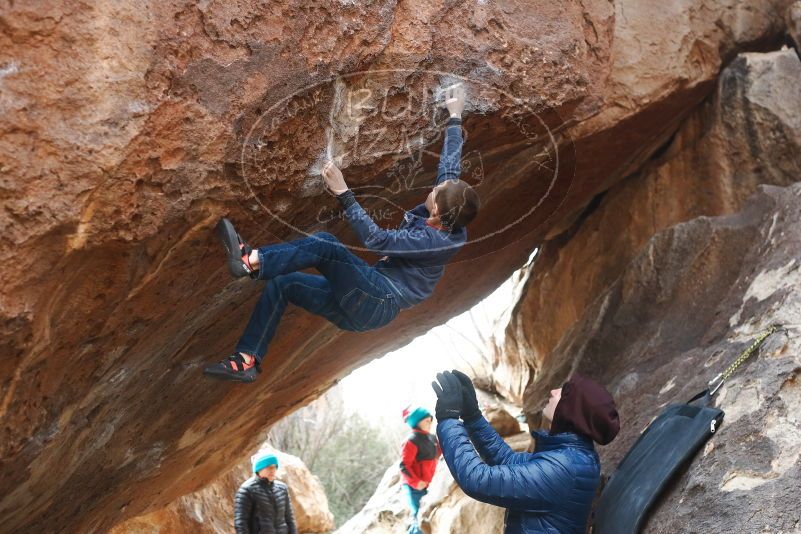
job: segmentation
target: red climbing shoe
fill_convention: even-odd
[[[215,231],[222,242],[226,250],[228,267],[232,276],[236,278],[240,278],[245,276],[256,277],[258,271],[253,270],[248,259],[253,248],[246,244],[235,230],[231,221],[226,218],[222,218],[216,226]]]
[[[214,378],[232,381],[236,381],[248,383],[254,382],[261,371],[260,365],[254,356],[250,356],[248,362],[240,353],[236,353],[223,360],[213,365],[207,366],[204,370],[204,374]]]

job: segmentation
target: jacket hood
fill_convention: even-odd
[[[562,387],[561,398],[554,411],[554,417],[550,431],[551,435],[567,432],[572,432],[589,438],[602,445],[610,443],[615,437],[620,429],[619,416],[613,398],[603,386],[579,373],[575,373]]]

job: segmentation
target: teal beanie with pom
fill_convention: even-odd
[[[432,417],[429,411],[424,408],[420,407],[416,407],[413,409],[410,407],[408,407],[403,410],[403,417],[406,422],[411,428],[416,428],[420,421],[421,421],[427,417]]]

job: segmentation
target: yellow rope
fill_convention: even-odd
[[[724,371],[709,382],[709,387],[712,388],[710,394],[713,395],[720,387],[737,369],[743,363],[753,354],[768,337],[780,329],[780,325],[773,325],[758,336],[750,346],[742,352],[732,364]]]
[[[778,329],[776,325],[774,325],[758,336],[754,342],[744,351],[740,355],[722,374],[722,380],[727,380],[736,369],[755,352],[764,341]]]

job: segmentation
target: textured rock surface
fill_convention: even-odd
[[[335,534],[390,534],[406,532],[409,524],[410,516],[402,488],[402,480],[399,473],[397,464],[389,467],[382,478],[375,492],[360,512],[351,518],[337,530]],[[435,479],[442,478],[447,468],[442,461],[439,462]]]
[[[496,407],[492,407],[482,411],[485,417],[498,432],[503,437],[518,434],[521,430],[518,420],[507,411],[501,408]]]
[[[3,282],[0,294],[0,514],[7,529],[33,532],[47,530],[56,516],[67,531],[104,531],[119,520],[152,510],[208,483],[254,443],[260,429],[321,392],[349,369],[469,307],[511,274],[544,236],[568,226],[589,199],[634,169],[676,128],[682,116],[710,92],[721,64],[738,49],[770,47],[781,39],[789,0],[688,0],[666,3],[588,0],[472,4],[376,2],[372,4],[244,1],[240,2],[50,2],[46,11],[19,1],[0,12],[0,169]],[[408,207],[422,195],[415,188],[432,180],[435,159],[421,157],[422,171],[396,189],[405,140],[421,136],[423,148],[440,148],[421,116],[399,113],[399,120],[349,115],[341,96],[360,89],[387,90],[387,115],[402,109],[406,94],[427,94],[455,78],[418,74],[426,69],[463,75],[474,98],[465,119],[467,178],[480,182],[485,207],[470,236],[480,239],[511,223],[511,229],[468,246],[453,265],[431,300],[402,316],[388,331],[346,336],[303,313],[291,313],[273,347],[269,375],[250,388],[204,382],[199,372],[203,363],[226,355],[249,312],[259,286],[228,280],[210,230],[220,215],[229,214],[253,243],[288,238],[296,233],[267,212],[304,231],[324,229],[349,237],[341,220],[322,221],[319,209],[333,206],[313,172],[323,153],[344,157],[345,174],[353,185],[377,184],[392,192],[392,202]],[[543,133],[526,102],[552,127],[564,125],[557,173],[555,152],[526,132]],[[329,76],[389,68],[414,70],[381,75],[357,75],[335,84]],[[370,150],[357,150],[359,138],[382,128]]]
[[[727,365],[763,330],[773,323],[790,325],[789,332],[773,335],[760,352],[729,380],[719,393],[718,405],[727,413],[723,425],[660,502],[645,531],[652,532],[703,531],[749,532],[793,532],[799,528],[797,490],[801,467],[801,421],[798,416],[799,378],[801,371],[801,298],[798,257],[801,246],[801,184],[786,187],[764,186],[740,213],[714,218],[701,217],[657,233],[626,267],[620,277],[603,292],[554,350],[552,359],[567,364],[552,367],[529,389],[533,399],[545,394],[547,381],[560,381],[572,367],[606,382],[617,401],[622,423],[621,435],[601,452],[604,471],[609,474],[645,427],[666,403],[686,401]]]
[[[233,531],[233,503],[234,495],[240,484],[252,475],[251,464],[246,460],[210,485],[195,493],[182,497],[164,509],[131,519],[112,529],[110,534],[141,534],[228,533]],[[288,485],[299,533],[322,533],[332,531],[334,524],[333,517],[328,508],[328,502],[320,481],[313,475],[299,458],[267,447],[279,458],[278,478]]]
[[[493,534],[502,532],[504,515],[503,509],[476,501],[466,496],[456,484],[445,463],[441,458],[427,495],[422,499],[419,518],[422,529],[430,534],[450,534],[455,532]],[[335,532],[335,534],[404,534],[409,526],[410,516],[397,465],[393,465],[388,469],[375,492],[363,509]],[[531,440],[529,434],[524,432],[504,438],[517,451],[527,450]]]
[[[715,96],[690,115],[671,141],[637,173],[605,193],[575,225],[543,247],[506,335],[509,359],[529,361],[535,376],[525,393],[527,416],[535,422],[549,389],[558,385],[575,369],[604,381],[617,398],[623,426],[620,436],[601,452],[605,474],[609,475],[644,427],[667,403],[687,400],[728,364],[766,326],[775,322],[791,325],[788,333],[774,335],[759,353],[721,389],[718,403],[727,412],[723,427],[669,490],[646,527],[647,532],[723,531],[732,532],[793,532],[799,528],[797,500],[792,497],[801,472],[801,425],[796,417],[801,356],[797,327],[801,322],[801,293],[798,289],[798,257],[801,252],[801,186],[757,186],[761,183],[792,184],[801,176],[801,108],[801,65],[793,49],[763,54],[742,54],[723,72]]]
[[[599,198],[575,226],[542,247],[506,332],[504,349],[498,357],[499,365],[517,366],[523,360],[536,372],[546,367],[556,345],[575,322],[585,316],[587,308],[610,283],[614,281],[652,235],[674,224],[700,216],[734,212],[759,183],[789,184],[801,177],[801,114],[797,103],[801,100],[801,63],[793,50],[786,49],[778,52],[740,55],[723,72],[715,95],[690,115],[669,143],[637,173]],[[527,396],[529,413],[535,412],[541,399]]]
[[[801,1],[797,1],[788,9],[787,16],[787,23],[789,32],[794,41],[797,48],[801,48]]]

